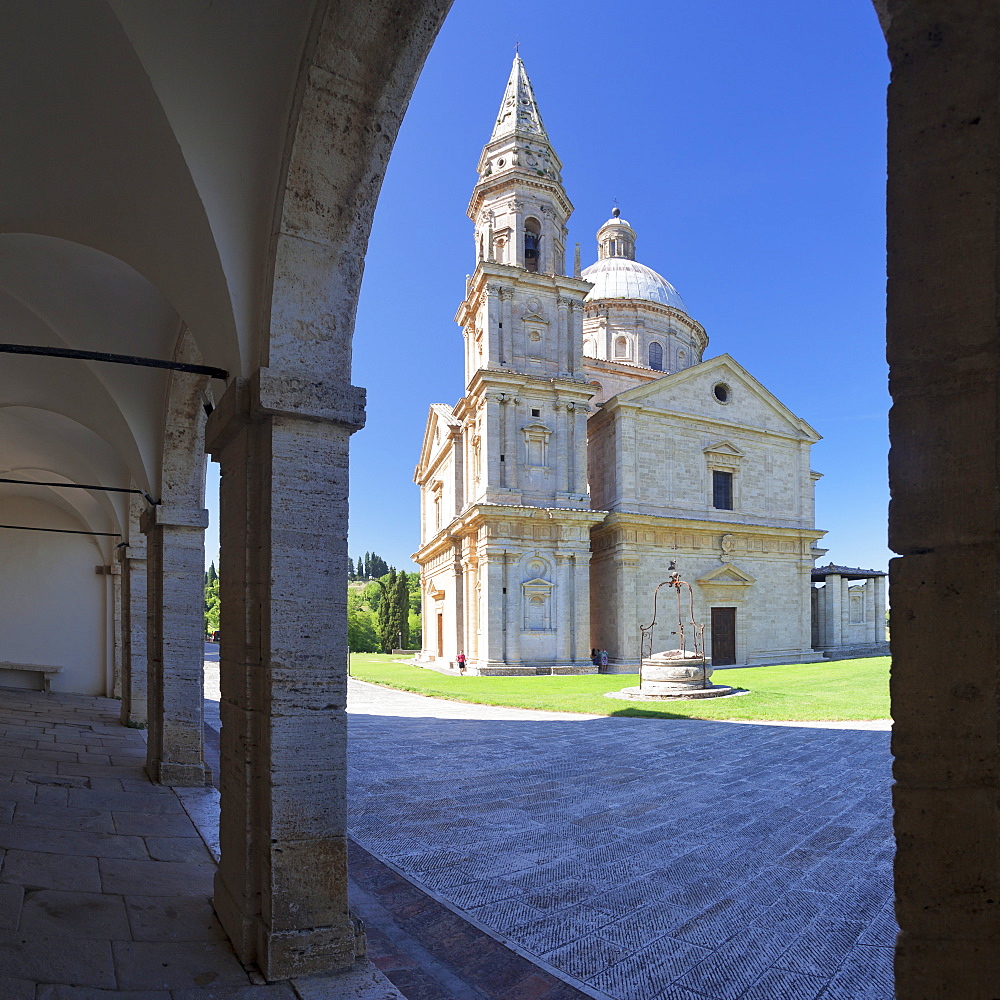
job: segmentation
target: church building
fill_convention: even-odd
[[[567,268],[567,223],[573,209],[521,58],[514,63],[491,139],[483,150],[468,213],[474,225],[475,267],[456,317],[464,336],[466,393],[454,406],[432,404],[415,478],[421,494],[421,545],[413,557],[421,569],[424,631],[422,661],[451,663],[464,651],[471,671],[487,674],[591,671],[591,648],[607,649],[612,670],[635,671],[640,657],[640,626],[651,622],[653,589],[667,577],[671,560],[694,588],[696,620],[706,623],[705,641],[715,665],[807,661],[822,657],[812,646],[812,573],[822,532],[814,526],[814,488],[819,475],[810,468],[810,448],[820,437],[728,354],[704,360],[709,338],[669,281],[636,259],[637,233],[616,209],[597,233],[597,262],[581,270],[579,249]],[[672,648],[676,609],[661,599],[653,648]]]

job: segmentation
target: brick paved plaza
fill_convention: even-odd
[[[559,970],[593,995],[636,1000],[891,1000],[893,940],[889,733],[878,730],[620,718],[579,717],[436,701],[351,681],[350,832],[357,842],[518,950]]]

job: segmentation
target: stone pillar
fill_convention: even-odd
[[[875,616],[876,620],[875,631],[875,641],[883,644],[886,640],[886,623],[885,616],[886,610],[885,577],[880,576],[874,579],[873,582],[875,589]]]
[[[514,290],[512,286],[502,286],[500,290],[500,314],[503,334],[508,346],[508,363],[517,366],[518,362],[523,363],[525,352],[525,346],[523,340],[523,325],[516,328],[513,319],[513,300]]]
[[[566,406],[567,454],[567,466],[566,493],[571,494],[576,493],[575,484],[577,475],[578,449],[577,445],[578,439],[578,422],[577,417],[578,405],[570,401]]]
[[[521,434],[518,425],[518,411],[521,400],[514,396],[507,396],[505,402],[507,437],[505,447],[505,453],[506,485],[513,489],[517,489],[519,485],[520,446]]]
[[[1000,982],[1000,643],[1000,512],[996,500],[1000,486],[1000,311],[1000,244],[997,239],[1000,198],[1000,6],[990,0],[887,0],[880,4],[893,72],[888,97],[888,356],[893,404],[890,416],[890,547],[901,556],[890,563],[893,665],[891,679],[893,726],[896,914],[901,930],[896,943],[896,997],[900,1000],[995,1000]]]
[[[609,664],[614,666],[635,665],[639,663],[639,646],[640,640],[638,626],[640,615],[638,607],[637,576],[639,560],[637,555],[627,552],[618,552],[614,559],[616,586],[619,599],[617,606],[623,610],[618,616],[615,625],[615,648],[609,650]],[[659,641],[655,637],[653,653],[659,651],[655,644]]]
[[[505,552],[503,556],[503,587],[505,592],[501,599],[504,610],[504,659],[507,664],[516,665],[521,662],[520,639],[523,628],[523,614],[521,604],[521,586],[516,571],[521,559],[520,553]]]
[[[879,581],[878,577],[870,577],[865,582],[864,607],[866,641],[874,643],[878,641],[876,614],[876,589]]]
[[[578,662],[590,663],[591,636],[590,631],[590,555],[588,549],[574,554],[572,568],[575,591],[575,628],[573,657]]]
[[[550,461],[554,466],[555,477],[554,492],[557,497],[568,490],[568,456],[571,413],[566,403],[554,401],[552,405],[555,431],[549,443],[550,452],[555,451],[555,462]]]
[[[121,721],[123,725],[143,726],[147,723],[147,581],[145,536],[139,531],[137,513],[135,531],[130,531],[128,547],[118,549],[122,570],[122,628],[124,643],[122,662]]]
[[[571,337],[571,317],[569,313],[570,304],[568,299],[563,296],[557,296],[557,303],[557,355],[555,359],[557,366],[557,371],[561,374],[567,374],[571,371],[572,365],[573,347]]]
[[[506,648],[506,600],[503,594],[506,578],[503,551],[492,552],[486,551],[479,558],[479,576],[484,614],[480,620],[480,642],[478,652],[478,661],[481,666],[495,667],[504,663]]]
[[[110,578],[112,614],[112,695],[120,700],[122,696],[123,684],[124,640],[121,564],[117,560],[107,567]]]
[[[506,332],[502,327],[500,301],[500,286],[494,282],[488,282],[486,289],[486,328],[483,333],[487,343],[487,350],[484,359],[484,366],[497,367],[502,362],[506,360],[503,343]]]
[[[470,603],[469,607],[470,619],[470,632],[469,636],[470,648],[467,652],[467,658],[475,660],[479,659],[481,645],[480,640],[480,590],[479,563],[478,559],[471,559],[470,564]]]
[[[553,610],[553,623],[557,629],[559,638],[557,657],[560,662],[568,665],[573,662],[573,644],[575,628],[575,610],[572,556],[567,553],[559,553],[555,555],[557,566],[557,577],[556,600]]]
[[[838,575],[832,574],[825,577],[826,612],[827,632],[827,645],[832,647],[842,645],[842,578]]]
[[[347,384],[279,376],[261,368],[251,380],[233,383],[208,422],[208,445],[221,467],[221,592],[223,622],[221,651],[221,861],[215,883],[215,908],[242,961],[257,963],[269,980],[351,966],[359,947],[359,933],[348,913],[346,859],[346,554],[349,437],[364,424],[364,392]]]
[[[204,577],[204,533],[208,523],[208,510],[176,504],[163,504],[146,510],[142,516],[142,530],[147,535],[148,711],[147,771],[151,779],[166,785],[203,786],[207,779],[203,750]]]
[[[464,648],[466,593],[466,584],[461,551],[462,547],[461,541],[455,541],[453,551],[452,564],[455,581],[455,616],[454,621],[455,655]]]
[[[571,300],[569,304],[569,323],[570,343],[571,347],[569,357],[568,374],[572,377],[576,377],[578,368],[582,363],[583,323],[583,302],[578,300]]]

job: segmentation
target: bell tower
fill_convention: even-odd
[[[523,61],[516,55],[490,139],[482,151],[468,213],[474,225],[475,268],[456,318],[465,335],[467,395],[461,404],[465,421],[473,421],[465,497],[469,499],[531,506],[589,508],[586,480],[586,418],[592,390],[583,374],[582,343],[583,300],[591,284],[565,274],[566,223],[574,209],[562,185],[561,165],[546,131]]]
[[[455,497],[455,514],[446,524],[431,520],[416,559],[422,567],[426,608],[432,604],[454,632],[453,649],[463,649],[479,673],[534,673],[539,670],[593,671],[588,655],[590,635],[589,565],[591,528],[605,516],[591,510],[587,479],[587,421],[594,389],[584,373],[582,351],[584,298],[592,285],[578,276],[566,276],[566,224],[574,209],[562,185],[561,164],[551,144],[521,57],[515,57],[491,137],[482,152],[468,213],[473,225],[475,265],[456,317],[465,341],[465,393],[448,415],[454,458],[444,459],[430,443],[416,477],[423,487],[425,509],[435,509],[435,486]],[[446,466],[455,483],[443,486]]]

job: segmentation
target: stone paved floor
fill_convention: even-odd
[[[143,771],[145,744],[141,733],[118,725],[118,703],[107,699],[3,690],[0,697],[0,994],[6,1000],[65,1000],[115,996],[149,1000],[253,996],[265,1000],[294,1000],[289,986],[256,987],[232,951],[208,903],[216,865],[173,791],[150,784]]]
[[[594,995],[637,1000],[892,1000],[891,950],[896,929],[892,914],[889,735],[885,731],[569,716],[436,701],[351,681],[350,825],[355,841],[520,950],[562,971]]]

